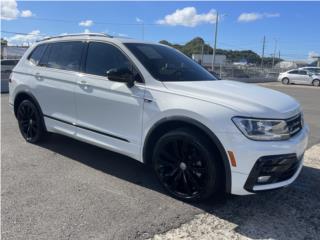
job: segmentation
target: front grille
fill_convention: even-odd
[[[291,118],[286,120],[287,124],[290,134],[290,136],[292,136],[296,134],[301,130],[303,126],[303,124],[302,120],[303,122],[302,115],[300,114],[297,115]]]
[[[297,158],[296,154],[286,154],[284,155],[265,156],[258,159],[250,173],[245,185],[245,189],[249,191],[253,191],[253,187],[257,185],[262,185],[276,183],[280,182],[285,181],[293,177],[299,168],[303,157]],[[259,182],[258,179],[262,176],[268,176],[268,180],[263,182]]]

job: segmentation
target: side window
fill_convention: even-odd
[[[86,43],[78,42],[58,42],[60,43],[55,43],[49,44],[49,45],[40,64],[46,66],[50,68],[62,69],[63,70],[69,70],[76,71],[80,69],[81,60],[82,54],[85,44]]]
[[[85,72],[90,74],[102,76],[106,76],[107,71],[114,68],[120,69],[121,68],[127,68],[131,69],[132,65],[125,55],[117,48],[109,44],[96,42],[93,42],[89,44],[86,62]]]
[[[298,71],[296,70],[288,72],[291,74],[298,74]]]
[[[307,71],[300,70],[298,74],[303,75],[307,75]]]
[[[33,64],[38,65],[41,58],[46,48],[46,44],[42,44],[42,45],[37,46],[32,52],[29,56],[28,58]]]

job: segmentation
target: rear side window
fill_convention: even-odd
[[[298,74],[298,71],[296,70],[288,72],[291,74]]]
[[[307,71],[300,70],[298,74],[303,75],[307,75]]]
[[[125,55],[117,48],[112,45],[104,43],[94,42],[89,44],[86,63],[85,72],[90,74],[102,76],[106,76],[108,70],[115,68],[119,69],[122,68],[130,68],[131,64]]]
[[[46,66],[46,67],[59,69],[66,70],[78,71],[80,69],[82,53],[85,46],[85,43],[79,42],[58,42],[60,43],[55,43],[49,44],[43,57],[41,60],[40,65]]]
[[[37,46],[32,52],[28,58],[33,64],[38,65],[43,54],[46,48],[46,44],[42,44],[42,45]]]

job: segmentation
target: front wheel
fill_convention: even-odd
[[[45,136],[46,132],[43,121],[42,116],[40,112],[32,101],[28,100],[23,100],[18,107],[17,112],[17,118],[19,126],[20,131],[23,137],[27,142],[34,143],[38,142]]]
[[[314,79],[312,83],[313,85],[314,86],[319,87],[320,85],[320,80],[316,79],[315,80]]]
[[[197,132],[189,129],[178,129],[165,134],[160,138],[156,144],[153,155],[153,168],[160,182],[163,186],[172,196],[185,201],[196,201],[208,199],[216,193],[221,184],[220,177],[221,172],[219,169],[218,158],[219,156],[212,151],[207,139]]]
[[[282,81],[283,84],[288,85],[290,82],[288,78],[283,78]]]

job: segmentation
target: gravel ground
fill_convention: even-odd
[[[292,185],[286,189],[247,197],[237,197],[230,199],[222,206],[218,206],[209,213],[198,214],[193,220],[165,233],[153,236],[153,240],[203,239],[287,239],[320,239],[320,188],[319,184],[320,178],[320,144],[314,146],[306,152],[304,166],[302,173],[297,181]]]

